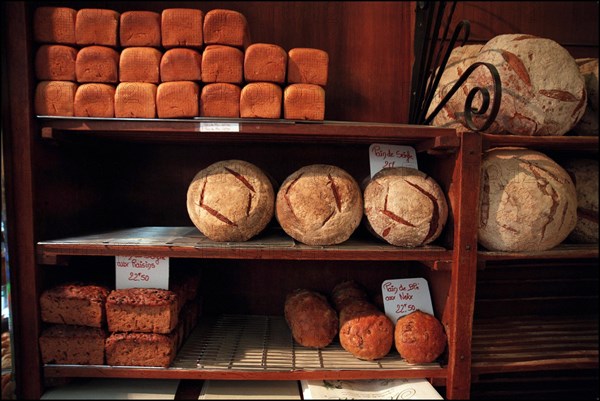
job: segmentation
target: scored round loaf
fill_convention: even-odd
[[[587,100],[586,109],[584,114],[577,124],[574,130],[576,135],[599,135],[598,121],[599,91],[599,71],[598,58],[583,58],[575,60],[584,79],[587,95]]]
[[[402,316],[397,320],[394,331],[394,342],[397,350],[402,358],[409,363],[429,363],[434,361],[445,351],[447,340],[447,336],[441,323],[436,317],[423,311],[418,310],[407,315]]]
[[[260,233],[272,219],[274,212],[274,193],[273,186],[268,176],[258,167],[248,162],[241,160],[225,160],[214,163],[198,172],[189,186],[187,194],[187,210],[192,221],[199,230],[208,238],[215,241],[246,241]]]
[[[478,232],[478,242],[489,250],[500,251],[541,251],[551,249],[563,241],[575,227],[577,220],[577,198],[575,186],[568,173],[553,160],[541,152],[522,148],[503,147],[491,149],[483,154],[481,169],[480,200],[480,218]]]
[[[577,194],[577,223],[575,227],[568,237],[571,241],[578,243],[598,243],[599,239],[598,213],[599,193],[599,182],[598,180],[599,164],[597,160],[585,158],[579,159],[569,159],[560,164],[570,175],[574,182]]]
[[[539,135],[558,136],[563,135],[574,127],[585,112],[586,98],[585,84],[575,60],[566,49],[553,40],[524,34],[503,34],[490,39],[481,49],[475,61],[493,64],[498,71],[502,85],[502,98],[500,108],[495,121],[487,131],[491,133],[535,136]],[[469,88],[476,86],[489,89],[492,103],[494,97],[493,80],[489,71],[485,68],[477,68],[468,80]],[[474,116],[475,126],[487,118],[489,112],[480,117]]]
[[[308,245],[334,245],[346,241],[359,225],[363,214],[363,204],[362,193],[359,186],[353,177],[344,170],[336,166],[323,164],[314,164],[300,168],[285,179],[277,194],[275,211],[276,217],[280,225],[287,234],[296,240]]]
[[[337,314],[327,300],[325,296],[315,291],[307,289],[297,289],[287,294],[284,307],[284,316],[290,330],[295,341],[301,345],[306,347],[317,348],[324,348],[330,344],[338,333],[339,323]]]
[[[448,208],[446,198],[439,184],[431,177],[416,169],[407,167],[396,167],[383,169],[374,175],[367,185],[364,191],[364,200],[366,221],[371,232],[392,245],[407,247],[413,247],[427,245],[439,237],[445,225],[448,215]]]

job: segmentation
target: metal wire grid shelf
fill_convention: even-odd
[[[385,357],[376,361],[359,360],[351,354],[343,349],[337,340],[322,350],[303,347],[294,342],[287,324],[282,316],[251,315],[223,315],[211,322],[205,319],[198,325],[181,349],[171,367],[191,369],[286,372],[304,370],[368,370],[372,369],[409,370],[440,368],[439,363],[421,364],[410,364],[403,360],[394,349]]]

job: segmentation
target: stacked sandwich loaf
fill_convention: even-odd
[[[35,111],[37,115],[109,118],[192,118],[196,117],[325,120],[325,88],[328,76],[329,53],[315,48],[293,48],[288,51],[275,43],[251,43],[248,23],[243,13],[226,9],[214,9],[207,12],[191,8],[168,8],[160,12],[135,10],[120,13],[109,9],[85,8],[77,10],[66,7],[41,6],[34,11],[35,71],[37,82],[35,97]]]

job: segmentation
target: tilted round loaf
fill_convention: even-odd
[[[576,60],[584,80],[587,94],[587,102],[586,109],[584,114],[574,129],[576,135],[599,135],[598,121],[599,101],[599,71],[598,58],[582,58]]]
[[[400,355],[409,363],[428,363],[432,362],[442,354],[446,348],[447,336],[441,323],[436,317],[422,311],[418,310],[407,315],[401,316],[396,323],[394,333],[394,340],[396,348]]]
[[[577,223],[574,229],[569,236],[570,240],[577,243],[598,243],[599,239],[598,213],[599,195],[599,164],[597,160],[587,159],[570,159],[560,163],[571,176],[574,182],[577,194],[577,200],[578,204],[577,213]]]
[[[397,167],[381,169],[367,185],[364,192],[365,215],[371,231],[384,240],[393,245],[405,247],[413,247],[425,245],[430,243],[439,237],[447,220],[448,212],[447,202],[444,194],[438,183],[431,177],[416,169],[405,167]]]
[[[481,170],[480,201],[480,218],[478,232],[479,243],[489,250],[504,251],[539,251],[551,249],[563,241],[575,227],[577,220],[577,198],[575,186],[569,175],[561,166],[544,154],[530,149],[505,147],[488,150],[483,156]]]
[[[285,179],[278,192],[276,198],[275,215],[280,225],[287,234],[296,240],[308,245],[333,245],[345,242],[359,225],[363,214],[363,202],[362,193],[358,184],[354,178],[344,170],[336,166],[321,164],[315,164],[300,168]]]
[[[567,50],[553,40],[524,34],[503,34],[490,39],[481,49],[475,61],[493,64],[497,68],[502,84],[502,100],[496,120],[487,131],[496,134],[534,135],[545,135],[558,136],[563,135],[575,126],[585,111],[586,101],[586,93],[584,80],[574,59]],[[494,94],[492,76],[486,68],[477,68],[467,82],[469,87],[477,86],[489,88],[493,100]],[[482,123],[479,117],[474,117],[475,124]]]
[[[337,335],[339,326],[338,316],[336,312],[330,304],[325,296],[315,291],[307,289],[297,289],[286,295],[284,310],[284,315],[286,322],[292,333],[294,340],[303,346],[314,348],[323,348],[329,345]]]
[[[248,162],[240,160],[224,160],[213,164],[198,172],[189,186],[187,194],[187,210],[192,221],[199,230],[208,238],[215,241],[245,241],[260,233],[272,219],[274,212],[274,192],[272,184],[267,175],[258,167]]]

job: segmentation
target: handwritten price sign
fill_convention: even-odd
[[[168,289],[169,279],[169,258],[165,257],[151,257],[129,256],[116,256],[115,266],[116,266],[116,289],[135,288],[153,288]]]
[[[410,279],[403,279],[387,280],[382,283],[382,291],[385,313],[394,323],[401,317],[417,310],[419,310],[433,315],[433,309],[427,281],[423,278],[412,278]]]
[[[416,169],[418,169],[416,152],[414,148],[409,146],[378,144],[372,144],[369,148],[369,156],[371,177],[384,168],[397,167],[410,167]]]

